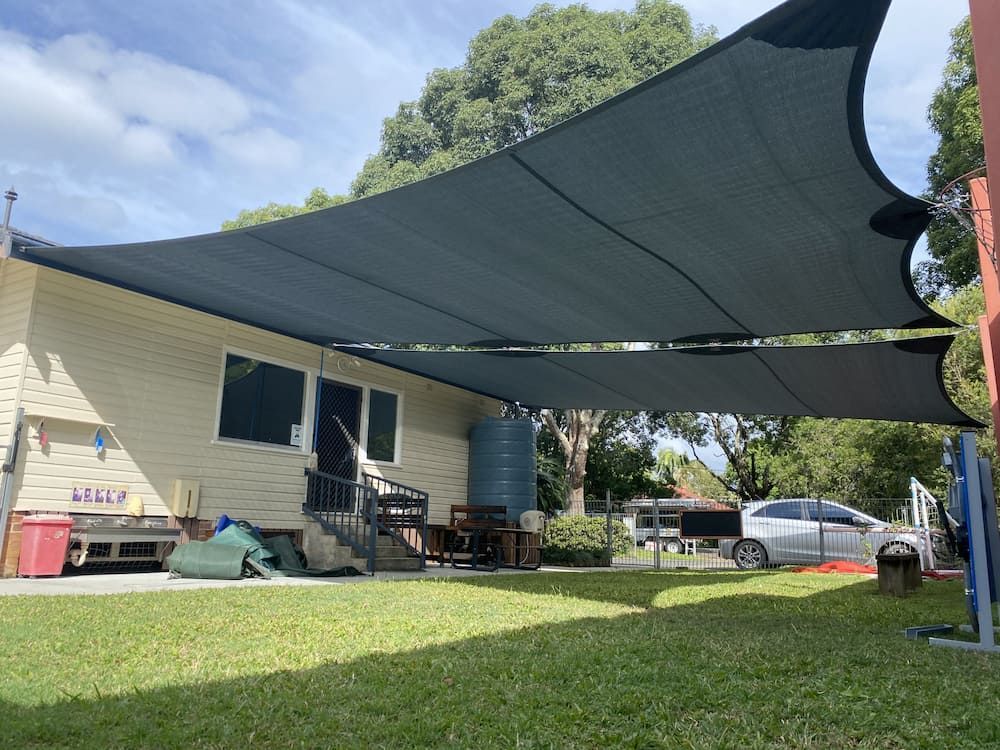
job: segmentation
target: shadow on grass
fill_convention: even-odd
[[[939,651],[903,640],[897,631],[917,618],[962,612],[951,595],[888,601],[873,594],[870,580],[802,597],[748,594],[738,598],[711,598],[710,590],[683,602],[682,590],[695,583],[664,583],[676,587],[677,601],[665,602],[649,593],[611,598],[603,589],[593,597],[632,605],[655,598],[658,606],[630,613],[509,629],[405,651],[391,649],[301,670],[288,670],[280,641],[253,642],[254,661],[233,667],[233,678],[188,684],[130,688],[131,671],[107,675],[119,692],[99,694],[92,685],[77,685],[53,703],[30,707],[1,702],[0,740],[5,748],[340,747],[844,747],[899,748],[992,746],[1000,704],[987,657]],[[529,576],[463,582],[509,604],[533,600]],[[719,574],[709,574],[700,585],[722,583]],[[206,651],[203,662],[221,657]],[[567,574],[586,589],[578,574]]]
[[[742,589],[755,578],[774,576],[775,571],[698,571],[661,570],[657,571],[615,571],[589,575],[576,572],[514,575],[486,576],[452,579],[455,583],[475,587],[522,593],[564,595],[579,598],[645,608],[653,606],[656,599],[665,592],[688,587],[723,586],[737,585]],[[617,576],[629,576],[628,585],[623,585]],[[733,590],[733,596],[742,594],[742,590]],[[788,585],[794,587],[794,581]]]

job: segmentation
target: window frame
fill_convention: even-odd
[[[287,455],[309,455],[312,447],[312,414],[314,410],[315,397],[309,386],[310,380],[314,375],[314,371],[310,368],[275,357],[233,347],[223,346],[220,362],[214,429],[210,444],[232,448],[245,449],[280,453]],[[256,360],[267,364],[302,373],[303,381],[302,406],[300,416],[300,423],[302,427],[302,446],[296,446],[230,437],[220,435],[222,406],[223,402],[225,383],[226,361],[230,355]]]
[[[360,448],[362,455],[359,463],[396,468],[402,468],[403,422],[403,392],[393,388],[368,384],[359,384],[363,388],[362,417]],[[396,396],[394,447],[392,460],[375,459],[368,457],[369,426],[371,402],[371,394],[372,390]]]

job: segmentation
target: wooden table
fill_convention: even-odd
[[[534,571],[541,566],[541,543],[532,538],[541,536],[517,527],[495,526],[470,526],[459,524],[428,524],[428,557],[435,560],[441,565],[449,564],[453,567],[477,570],[497,570],[500,566]],[[468,542],[457,550],[456,541],[464,537]],[[467,555],[468,559],[461,559]]]

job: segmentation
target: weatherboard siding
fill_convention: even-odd
[[[214,439],[224,350],[233,349],[309,372],[304,419],[304,445],[311,446],[315,379],[323,352],[320,347],[41,267],[29,333],[21,403],[36,421],[44,416],[50,444],[43,449],[36,438],[27,440],[23,480],[17,490],[17,509],[68,510],[72,485],[80,481],[128,486],[130,494],[141,496],[147,514],[164,514],[175,477],[201,480],[199,517],[212,519],[224,513],[270,527],[300,528],[308,451],[266,448]],[[469,428],[485,416],[498,413],[498,402],[396,370],[334,354],[326,354],[324,377],[400,392],[403,398],[401,465],[368,464],[365,470],[430,492],[433,520],[446,520],[449,505],[466,501]],[[105,437],[105,452],[98,457],[93,444],[98,427]]]
[[[0,445],[5,445],[12,432],[16,407],[22,379],[26,349],[25,344],[33,294],[36,271],[35,267],[7,259],[0,259]]]

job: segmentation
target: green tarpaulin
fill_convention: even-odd
[[[269,576],[332,577],[362,575],[353,565],[324,570],[306,568],[290,536],[281,536],[264,538],[246,521],[236,521],[205,542],[195,541],[178,546],[167,559],[168,569],[172,575],[187,578],[236,579],[262,573]]]

